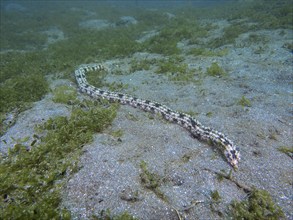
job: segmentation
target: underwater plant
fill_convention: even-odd
[[[212,191],[211,192],[211,197],[214,202],[217,202],[221,200],[221,197],[218,191],[216,190]]]
[[[155,173],[150,172],[147,167],[147,165],[145,161],[141,161],[140,166],[140,167],[142,171],[140,174],[140,178],[141,182],[144,187],[153,191],[157,196],[163,200],[166,200],[166,196],[160,191],[159,186],[161,185],[162,179]]]
[[[277,148],[279,149],[278,150],[283,153],[287,155],[293,159],[293,146],[289,147],[285,146],[281,146]]]
[[[211,76],[216,76],[220,77],[222,76],[226,76],[227,74],[219,65],[218,63],[214,62],[213,62],[209,68],[208,66],[206,73]]]
[[[198,70],[191,70],[189,69],[187,64],[182,62],[183,58],[180,56],[172,56],[167,59],[159,60],[157,66],[158,64],[158,67],[156,71],[156,73],[165,75],[172,81],[176,83],[197,83],[200,81],[195,79],[195,77],[196,71],[200,76],[202,71]]]
[[[242,96],[241,99],[239,99],[237,103],[243,107],[251,107],[252,105],[250,100],[244,96]]]
[[[188,54],[196,56],[200,56],[209,57],[217,56],[221,57],[227,55],[229,51],[227,48],[215,51],[216,50],[211,50],[203,48],[192,48],[192,49],[188,51]]]
[[[232,25],[225,28],[224,28],[223,32],[223,36],[211,40],[208,44],[211,48],[218,48],[222,46],[230,44],[234,44],[236,39],[239,35],[244,33],[250,30],[250,29],[251,28],[244,24],[232,24]]]
[[[109,209],[105,210],[100,211],[99,215],[93,215],[91,219],[94,220],[139,220],[139,219],[132,216],[126,211],[122,213],[117,215],[113,215],[111,214],[111,210]]]
[[[274,203],[269,193],[265,190],[253,189],[249,194],[247,200],[241,202],[233,201],[230,206],[230,213],[233,218],[235,219],[252,220],[250,219],[266,220],[270,219],[271,220],[277,220],[285,216],[282,210],[279,206]]]
[[[149,70],[151,66],[155,61],[153,60],[146,60],[148,59],[141,60],[133,59],[130,64],[131,65],[130,70],[130,72],[133,72],[143,70]]]
[[[77,102],[77,93],[76,89],[69,86],[67,86],[63,85],[58,87],[53,90],[53,96],[52,100],[57,103],[70,104],[68,103],[72,104],[76,102]]]
[[[111,124],[116,115],[117,105],[110,105],[110,107],[106,108],[93,102],[86,102],[82,104],[91,108],[87,110],[78,107],[74,108],[69,118],[61,116],[55,118],[51,118],[37,129],[41,133],[47,133],[41,139],[41,143],[33,146],[26,146],[21,143],[19,143],[9,150],[7,155],[0,155],[0,192],[1,196],[0,203],[1,210],[0,215],[0,219],[70,219],[70,214],[67,209],[60,207],[61,201],[61,191],[64,185],[70,176],[78,170],[79,157],[82,153],[82,146],[93,140],[93,134],[97,132],[101,132]]]
[[[175,55],[180,53],[182,50],[177,47],[177,43],[185,39],[189,39],[190,43],[194,43],[198,38],[206,36],[208,32],[205,28],[201,26],[194,20],[190,20],[182,16],[183,17],[178,17],[171,20],[167,22],[165,26],[161,28],[159,34],[154,36],[143,43],[143,48],[146,48],[146,51],[153,53],[157,53],[167,55]]]
[[[49,88],[48,84],[44,76],[40,74],[36,73],[35,74],[14,76],[0,85],[0,114],[3,115],[17,108],[19,113],[20,112],[30,107],[32,103],[39,100],[48,92]]]

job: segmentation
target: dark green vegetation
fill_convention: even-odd
[[[258,189],[254,187],[249,187],[237,181],[232,175],[232,170],[228,173],[223,170],[220,172],[216,172],[218,181],[221,181],[225,179],[230,181],[236,184],[240,188],[247,194],[247,198],[243,201],[239,201],[233,200],[229,206],[228,214],[231,218],[235,219],[248,220],[274,220],[281,219],[285,216],[282,210],[278,205],[274,203],[271,196],[268,191]],[[212,191],[211,196],[213,200],[221,199],[218,194],[217,191]]]
[[[237,103],[243,107],[251,107],[252,105],[250,100],[244,96],[242,96],[241,99],[239,99]]]
[[[157,174],[153,173],[148,170],[147,165],[145,161],[141,161],[140,166],[140,167],[142,171],[140,175],[141,182],[144,187],[151,190],[160,198],[164,200],[166,200],[167,199],[165,195],[160,191],[159,187],[162,181],[162,179]]]
[[[213,62],[210,67],[207,68],[206,74],[212,76],[218,76],[216,77],[226,76],[227,74],[224,69],[221,68],[218,63],[214,62]]]
[[[146,48],[148,52],[161,54],[168,55],[173,55],[178,54],[182,51],[177,47],[177,43],[185,39],[189,39],[191,43],[197,40],[197,38],[204,37],[208,34],[208,28],[210,27],[206,27],[200,26],[194,19],[193,21],[182,18],[176,18],[169,21],[165,27],[161,29],[159,34],[151,38],[144,43],[143,48]]]
[[[32,102],[35,102],[39,100],[49,91],[49,87],[47,82],[45,78],[45,73],[43,69],[46,65],[45,60],[41,57],[42,52],[22,53],[14,53],[10,52],[5,54],[0,54],[0,100],[0,134],[4,133],[7,127],[3,121],[4,121],[6,117],[6,113],[13,111],[17,113],[16,115],[30,107],[31,107]]]
[[[228,44],[234,44],[237,37],[241,34],[246,32],[250,30],[251,29],[244,24],[232,24],[231,26],[224,28],[223,32],[223,36],[217,38],[210,41],[209,45],[213,48],[217,48]]]
[[[183,40],[187,40],[188,44],[195,44],[198,48],[191,49],[188,53],[198,56],[223,56],[227,53],[226,49],[215,51],[214,48],[233,43],[239,35],[248,31],[263,28],[292,28],[292,11],[288,6],[291,1],[284,0],[268,4],[264,1],[253,2],[239,6],[231,4],[215,8],[198,9],[190,7],[170,11],[176,14],[176,18],[170,18],[161,11],[132,10],[128,9],[120,10],[89,3],[90,10],[95,13],[90,19],[107,19],[111,22],[117,22],[120,16],[127,14],[132,15],[138,20],[138,24],[124,27],[108,28],[100,30],[91,30],[80,28],[78,24],[85,19],[87,7],[82,3],[63,2],[58,6],[43,2],[30,9],[34,13],[11,12],[1,11],[1,50],[9,49],[30,50],[25,52],[11,52],[1,53],[0,66],[0,82],[1,95],[0,106],[1,122],[5,113],[17,108],[21,111],[32,102],[37,101],[48,91],[44,76],[52,73],[61,72],[65,73],[63,77],[72,79],[70,75],[77,66],[82,63],[95,62],[106,59],[129,56],[136,52],[143,51],[168,55],[181,54],[181,49],[176,45]],[[209,31],[218,28],[210,24],[201,25],[196,21],[200,18],[204,18],[208,16],[214,18],[229,18],[231,25],[223,29],[223,36],[205,43],[200,40],[209,36]],[[161,62],[159,66],[159,72],[166,71],[171,73],[171,79],[178,81],[192,81],[194,74],[189,71],[183,63],[170,64],[170,62]],[[45,31],[52,27],[56,27],[64,33],[64,40],[47,44],[47,35]],[[145,30],[158,30],[158,34],[141,43],[134,41],[142,37]],[[149,69],[153,62],[139,61],[132,64],[132,70]],[[264,39],[254,33],[249,36],[250,42],[260,42]],[[248,27],[247,21],[241,21],[238,19],[246,19],[254,24]],[[85,10],[66,10],[72,7],[76,7]],[[27,93],[23,90],[29,91],[29,95],[19,93]],[[11,82],[6,82],[9,78]],[[29,86],[31,90],[26,90]]]
[[[13,77],[5,82],[0,88],[1,97],[0,98],[0,112],[3,113],[7,112],[17,107],[21,110],[25,109],[28,103],[40,100],[48,91],[48,85],[43,75],[37,74],[31,74],[29,75],[21,75]]]
[[[285,216],[284,215],[284,214],[280,207],[273,202],[271,197],[269,193],[267,191],[263,190],[253,189],[249,194],[247,200],[241,202],[233,201],[230,207],[233,218],[233,219],[254,220],[254,219],[261,220],[276,220],[280,219]]]
[[[223,179],[229,180],[236,184],[240,188],[242,188],[247,195],[246,199],[242,201],[232,201],[228,208],[229,208],[229,213],[228,211],[229,216],[234,219],[253,220],[274,220],[281,219],[285,216],[282,210],[278,205],[274,203],[271,196],[268,191],[259,189],[252,187],[252,188],[238,182],[232,175],[232,170],[228,173],[222,170],[216,173],[219,181],[225,180]],[[217,198],[215,191],[212,191],[211,197]]]
[[[143,70],[148,70],[152,67],[150,66],[156,63],[156,61],[154,60],[149,60],[145,59],[143,60],[139,60],[133,59],[130,64],[131,64],[130,71],[131,72],[133,72]]]
[[[275,1],[260,0],[258,1],[251,1],[249,4],[245,4],[245,0],[242,5],[237,2],[235,6],[231,5],[230,11],[226,11],[227,14],[230,14],[230,20],[241,19],[247,19],[256,23],[254,27],[258,29],[274,29],[283,28],[292,29],[292,18],[293,14],[292,7],[290,0],[281,0],[277,2]]]
[[[0,169],[0,192],[1,196],[0,203],[1,210],[0,219],[70,219],[70,214],[67,210],[60,207],[61,197],[60,193],[69,176],[78,170],[78,165],[79,157],[82,152],[82,146],[93,140],[93,134],[101,131],[111,124],[116,115],[117,106],[111,105],[108,109],[90,102],[83,103],[89,109],[74,108],[71,114],[70,118],[60,116],[49,120],[37,129],[41,131],[45,131],[46,135],[42,139],[41,143],[32,147],[21,144],[16,144],[13,148],[9,150],[8,155],[1,156]]]
[[[109,134],[111,134],[111,136],[118,138],[122,137],[123,135],[123,130],[122,129],[118,129],[120,130],[113,131]]]
[[[248,37],[248,41],[252,44],[266,44],[268,41],[267,37],[263,35],[257,34],[250,34]]]
[[[211,197],[213,201],[217,202],[221,200],[221,197],[218,191],[216,190],[215,190],[211,192]]]
[[[43,52],[18,53],[16,52],[9,52],[7,53],[0,53],[0,113],[0,134],[4,133],[7,127],[3,121],[4,121],[6,117],[6,113],[13,111],[19,113],[30,107],[32,103],[39,100],[49,91],[49,87],[47,82],[45,78],[45,72],[44,70],[47,65],[44,57],[42,57]]]
[[[17,76],[10,79],[6,81],[0,89],[1,96],[0,103],[0,112],[6,112],[15,108],[16,107],[23,109],[26,107],[26,103],[37,101],[41,99],[48,90],[48,85],[43,76],[39,75],[26,75],[22,76]]]
[[[157,67],[156,73],[165,75],[171,80],[176,83],[195,83],[199,81],[194,78],[195,74],[200,75],[202,74],[201,70],[193,70],[189,69],[187,64],[183,62],[183,58],[179,56],[170,56],[170,57],[166,59],[160,60],[157,62],[158,68]]]
[[[45,75],[43,69],[46,65],[46,62],[44,58],[42,58],[42,52],[23,53],[9,52],[10,53],[0,54],[0,80],[1,90],[0,103],[1,101],[0,110],[1,113],[6,112],[12,109],[12,108],[19,107],[20,103],[19,102],[23,103],[37,100],[48,91],[48,86],[46,81],[44,77]]]
[[[98,71],[91,71],[86,74],[86,76],[88,83],[98,88],[107,87],[107,90],[114,91],[122,91],[128,88],[128,84],[125,84],[117,82],[107,83],[105,77],[107,76],[108,72],[106,71],[96,70]]]
[[[208,57],[219,56],[221,57],[227,55],[229,51],[228,51],[227,47],[226,49],[217,50],[213,50],[205,48],[193,48],[187,53],[195,56],[201,56]]]
[[[282,46],[287,49],[291,52],[293,52],[293,43],[286,43]]]
[[[293,145],[291,148],[286,146],[280,146],[278,149],[279,151],[287,155],[293,159]]]
[[[105,211],[103,209],[98,216],[94,215],[93,217],[92,215],[92,220],[137,220],[139,219],[135,218],[132,216],[127,212],[121,213],[123,214],[115,215],[115,216],[111,214],[111,211],[109,209]]]
[[[52,100],[57,103],[70,104],[76,103],[77,101],[77,90],[74,88],[67,86],[59,86],[53,90],[53,96]]]
[[[31,3],[27,1],[30,12],[26,13],[14,11],[12,12],[1,11],[1,18],[4,22],[1,21],[1,30],[6,30],[1,33],[0,41],[1,43],[1,49],[37,49],[44,48],[48,36],[44,31],[48,30],[49,28],[56,27],[64,32],[64,38],[70,38],[83,31],[78,26],[79,22],[83,20],[87,16],[85,10],[89,10],[98,13],[90,19],[101,19],[100,15],[104,19],[108,19],[114,23],[119,17],[124,15],[124,12],[108,7],[103,7],[100,3],[99,5],[89,2],[86,4],[88,8],[85,8],[85,3],[79,2],[66,1],[64,2],[54,2],[54,5],[50,2],[39,2],[35,1],[33,7]],[[25,6],[26,2],[21,1],[20,4]],[[70,10],[73,8],[81,10]]]
[[[228,174],[225,170],[221,170],[221,172],[217,173],[217,180],[220,182],[224,180],[224,179],[228,179],[231,180],[232,178],[232,168],[229,172]]]
[[[82,63],[88,63],[96,61],[97,57],[100,60],[127,56],[132,54],[140,49],[140,45],[135,41],[136,35],[137,30],[133,29],[130,27],[126,28],[106,29],[102,31],[98,30],[83,30],[77,33],[70,38],[66,40],[57,42],[49,47],[49,51],[54,58],[54,62],[63,69],[66,69],[66,67],[73,67],[78,65]]]
[[[162,74],[168,74],[168,76],[172,79],[177,81],[181,79],[184,80],[182,76],[186,76],[188,79],[193,78],[189,76],[193,74],[188,70],[188,65],[184,63],[180,62],[174,62],[174,59],[169,59],[167,60],[163,60],[159,62],[158,70],[155,72]]]

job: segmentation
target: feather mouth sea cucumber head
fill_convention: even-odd
[[[227,150],[225,151],[225,155],[230,165],[236,170],[238,169],[238,164],[240,160],[240,153],[238,148],[232,148],[234,149]]]

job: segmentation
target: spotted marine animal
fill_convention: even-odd
[[[211,143],[219,148],[223,153],[227,159],[228,163],[235,169],[238,169],[238,164],[240,160],[240,153],[238,147],[235,146],[232,141],[228,139],[225,135],[211,128],[204,126],[198,121],[194,118],[187,114],[178,112],[171,109],[166,106],[159,103],[130,96],[126,94],[108,91],[97,88],[89,84],[86,79],[86,73],[90,71],[107,70],[103,65],[97,64],[88,64],[79,66],[75,71],[75,75],[80,91],[87,94],[93,98],[97,99],[101,98],[127,105],[129,105],[135,108],[138,108],[148,112],[160,114],[163,118],[171,122],[178,124],[188,130],[194,138]]]

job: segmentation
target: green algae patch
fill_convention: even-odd
[[[121,138],[122,137],[124,133],[122,129],[117,129],[119,130],[113,131],[111,132],[110,135],[116,138]]]
[[[278,151],[279,151],[287,155],[293,159],[293,146],[289,147],[285,146],[280,146],[279,148],[278,146]]]
[[[267,191],[263,190],[253,189],[248,196],[247,200],[241,202],[233,201],[230,208],[231,208],[231,213],[233,217],[233,219],[254,220],[254,219],[261,220],[277,220],[285,216],[282,210],[279,206],[274,203],[270,195]]]
[[[38,74],[32,74],[34,75],[29,75],[17,76],[10,79],[1,84],[0,89],[1,96],[0,97],[0,112],[6,112],[13,109],[17,107],[19,108],[27,103],[37,101],[41,99],[48,91],[48,83],[42,75]]]
[[[48,60],[46,54],[48,53],[45,51],[32,51],[30,52],[14,52],[0,53],[0,76],[1,82],[5,82],[6,80],[17,76],[24,75],[36,75],[34,74],[45,75],[48,71],[49,70],[50,72],[50,68],[48,64]]]
[[[225,28],[224,28],[223,32],[224,30],[223,36],[220,37],[215,39],[211,40],[209,44],[211,48],[217,48],[223,46],[223,45],[234,44],[236,40],[239,36],[240,35],[247,32],[252,28],[244,24],[232,24],[232,25]]]
[[[150,172],[147,167],[147,165],[145,161],[141,161],[140,166],[140,167],[142,171],[140,174],[140,177],[142,185],[146,188],[151,190],[160,198],[165,201],[167,201],[167,199],[165,195],[163,194],[159,188],[159,187],[161,184],[162,180],[159,176],[158,174]]]
[[[19,113],[31,107],[32,103],[38,101],[49,91],[49,87],[47,82],[44,76],[40,74],[31,74],[29,75],[24,75],[14,76],[10,79],[6,80],[4,83],[0,84],[0,123],[2,124],[6,117],[6,113],[14,110]],[[5,132],[6,127],[0,125],[0,134]]]
[[[130,72],[132,72],[144,70],[148,70],[152,67],[150,66],[156,62],[155,59],[148,60],[146,59],[141,60],[133,59],[132,58],[130,65],[131,65],[130,70]]]
[[[190,40],[190,43],[195,43],[199,37],[200,38],[207,36],[208,32],[205,28],[201,26],[194,20],[189,20],[183,17],[178,17],[180,18],[175,18],[171,20],[160,30],[159,34],[154,36],[143,43],[143,48],[146,48],[146,51],[153,53],[168,55],[175,55],[180,53],[182,51],[177,47],[177,43],[183,40]]]
[[[1,80],[0,87],[0,111],[1,113],[10,111],[14,108],[19,107],[24,103],[38,101],[42,96],[48,92],[48,84],[44,76],[45,76],[46,69],[45,58],[43,57],[44,53],[33,52],[29,53],[14,53],[0,54],[0,76]]]
[[[195,79],[195,77],[196,73],[201,74],[201,70],[192,70],[188,68],[188,64],[181,62],[183,61],[182,57],[178,56],[172,56],[167,59],[162,60],[158,61],[158,67],[156,71],[156,73],[165,75],[172,81],[176,83],[195,83],[199,81]]]
[[[188,65],[183,63],[177,63],[179,62],[174,63],[172,59],[170,59],[168,60],[159,62],[159,67],[157,71],[159,73],[167,73],[176,74],[174,73],[182,74],[186,73],[188,70]]]
[[[79,108],[74,109],[70,117],[58,117],[50,119],[42,125],[38,127],[38,130],[47,134],[41,139],[41,143],[33,146],[26,146],[20,143],[11,148],[7,155],[1,155],[0,170],[0,219],[70,219],[70,212],[64,208],[60,207],[61,201],[61,191],[69,176],[78,170],[78,163],[82,150],[83,145],[93,140],[93,134],[101,131],[111,124],[116,115],[117,105],[112,105],[107,108],[100,106],[95,106],[92,102],[87,104],[90,108],[86,110]]]
[[[207,75],[213,76],[217,77],[226,76],[227,74],[224,69],[221,68],[218,63],[214,62],[213,62],[210,67],[208,67],[206,71]]]
[[[8,124],[6,125],[3,121],[7,118],[6,114],[12,111],[16,113],[14,118],[16,118],[19,113],[31,107],[33,102],[39,101],[49,90],[49,86],[47,81],[45,77],[47,70],[46,58],[44,56],[44,52],[30,52],[26,53],[16,52],[9,52],[0,54],[0,80],[1,78],[0,87],[0,134],[3,134],[13,123]]]
[[[293,43],[287,43],[289,42],[285,43],[284,43],[282,47],[292,52],[293,50]]]
[[[216,190],[212,191],[211,192],[211,197],[213,201],[217,202],[221,200],[221,197],[218,191]]]
[[[124,84],[121,82],[113,82],[111,83],[107,82],[105,78],[106,78],[107,74],[110,74],[105,70],[98,70],[94,71],[90,71],[87,73],[86,74],[86,78],[89,83],[90,84],[97,88],[107,87],[107,90],[114,91],[122,91],[126,89],[128,89],[129,85],[128,84]]]
[[[210,57],[217,56],[221,57],[226,56],[229,52],[229,50],[227,48],[219,50],[214,50],[203,48],[193,48],[188,51],[188,54],[196,56]]]
[[[237,104],[242,106],[243,107],[251,107],[252,105],[250,100],[244,96],[242,96],[241,99],[238,100]]]
[[[103,210],[99,213],[98,217],[97,215],[93,215],[92,218],[92,220],[138,220],[138,218],[136,218],[131,215],[126,211],[120,214],[116,215],[111,214],[111,213],[110,209],[106,209],[108,210]]]
[[[76,34],[65,40],[59,41],[49,46],[48,51],[53,64],[57,66],[59,70],[70,70],[75,66],[84,63],[96,62],[96,57],[99,57],[99,59],[111,59],[115,57],[122,57],[129,56],[135,52],[140,51],[140,44],[135,41],[135,38],[137,34],[136,32],[139,31],[134,28],[129,27],[127,28],[122,28],[99,30],[84,30]]]
[[[77,101],[77,93],[76,89],[68,86],[60,86],[56,88],[55,88],[53,92],[53,96],[52,100],[57,103],[69,104],[70,103],[76,103]]]

